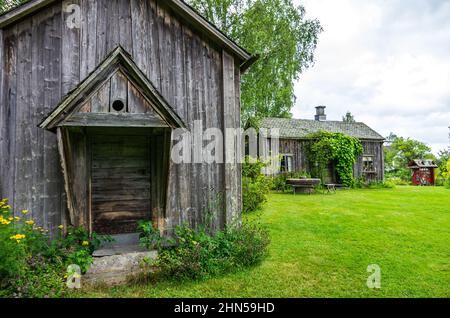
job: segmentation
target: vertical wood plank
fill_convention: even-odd
[[[238,189],[239,191],[238,182],[239,179],[238,174],[239,174],[236,155],[236,143],[233,134],[225,133],[225,188],[226,223],[226,225],[231,225],[239,216]],[[227,128],[230,129],[237,128],[237,125],[235,117],[236,107],[235,101],[236,103],[234,59],[226,52],[222,50],[223,74],[223,92],[224,114],[224,132]]]
[[[2,142],[3,153],[2,160],[2,177],[0,181],[1,185],[2,196],[9,199],[11,205],[14,205],[14,180],[15,166],[14,162],[15,154],[16,140],[15,136],[17,91],[16,87],[17,79],[17,25],[7,30],[3,31],[4,42],[4,59],[0,62],[4,63],[2,90],[4,92],[3,97],[1,110],[4,125],[1,128],[0,138]]]
[[[107,9],[106,21],[106,28],[107,32],[106,33],[107,37],[106,42],[106,50],[107,54],[117,47],[120,43],[119,14],[119,0],[108,0],[106,5]]]
[[[46,21],[52,16],[46,12],[41,12],[32,18],[32,60],[31,99],[30,107],[32,111],[31,125],[32,129],[32,187],[33,191],[32,198],[32,210],[45,214],[43,202],[44,186],[45,182],[44,175],[44,130],[37,127],[45,114],[44,109],[44,101],[43,94],[45,85],[44,80],[44,56],[45,52],[44,41],[45,33],[44,35]],[[41,219],[45,219],[44,214]]]
[[[80,53],[81,57],[80,62],[80,80],[84,79],[94,70],[97,65],[96,61],[96,57],[97,23],[97,5],[96,1],[88,0],[81,0],[81,42]]]
[[[108,8],[109,0],[97,0],[97,15],[96,38],[96,65],[100,64],[108,54],[108,46],[107,44],[109,29],[107,25],[108,19]]]
[[[115,101],[119,100],[123,102],[125,107],[120,111],[119,112],[127,112],[127,107],[128,85],[128,81],[124,74],[119,71],[118,71],[111,77],[110,100],[110,112],[118,112],[116,111],[114,110],[112,106]]]
[[[155,87],[159,90],[161,89],[161,79],[160,56],[159,43],[161,18],[159,18],[157,2],[156,0],[149,1],[150,7],[148,19],[150,22],[150,64],[149,62],[150,68],[147,72],[147,75],[152,82]]]
[[[31,112],[30,108],[31,92],[31,20],[26,20],[18,24],[18,44],[17,85],[17,108],[15,136],[16,140],[15,169],[14,180],[15,178],[15,193],[14,210],[17,211],[28,208],[31,212],[29,216],[36,220],[36,223],[42,225],[39,211],[32,211],[31,192],[32,177],[31,138],[31,131],[30,122]]]
[[[132,54],[133,45],[132,42],[133,38],[132,33],[132,28],[131,7],[130,0],[119,0],[118,4],[119,16],[119,42],[122,47],[128,52]]]
[[[109,79],[92,95],[91,104],[91,111],[97,113],[105,113],[109,112],[110,98],[110,88],[111,84]]]
[[[131,14],[132,43],[133,48],[131,52],[138,67],[146,73],[150,69],[149,65],[150,59],[150,52],[152,49],[150,43],[151,39],[150,28],[149,28],[151,21],[148,20],[149,14],[149,1],[131,0],[130,3],[131,10]]]
[[[65,95],[70,91],[76,87],[80,80],[80,27],[75,24],[73,24],[74,20],[69,21],[75,13],[72,5],[80,5],[80,0],[66,0],[62,2],[62,16],[63,20],[62,27],[62,65],[65,65],[62,69],[62,94]]]
[[[241,214],[242,210],[242,165],[241,163],[243,159],[243,152],[242,145],[239,134],[235,147],[237,163],[236,179],[237,185],[237,213]],[[241,103],[240,105],[241,97],[240,81],[241,79],[240,68],[238,64],[235,63],[234,71],[235,71],[234,79],[235,79],[234,86],[235,84],[235,92],[234,127],[236,128],[240,128],[241,118],[240,120],[241,108]]]
[[[61,11],[61,7],[52,7],[49,12],[51,12],[51,17],[45,25],[44,35],[45,33],[44,44],[45,49],[44,60],[45,67],[44,74],[44,112],[49,113],[61,99],[61,48],[62,44],[61,37],[62,28]],[[44,131],[44,180],[46,181],[44,187],[44,207],[43,212],[46,217],[45,222],[48,227],[55,229],[57,225],[61,223],[63,211],[61,209],[63,205],[62,203],[63,187],[61,170],[53,167],[59,167],[59,162],[56,135],[52,132]]]
[[[57,142],[61,168],[64,182],[64,186],[67,198],[67,202],[69,214],[69,221],[71,225],[75,225],[75,210],[74,203],[72,195],[72,181],[69,175],[70,171],[69,166],[69,158],[68,154],[70,154],[70,144],[68,140],[67,132],[58,126],[57,131]]]

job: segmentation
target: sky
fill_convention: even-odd
[[[294,0],[294,3],[304,5],[308,18],[317,18],[325,30],[320,34],[318,46],[315,52],[316,61],[314,66],[304,72],[295,86],[296,104],[292,111],[295,118],[314,118],[316,105],[327,105],[326,113],[329,120],[341,120],[343,115],[349,110],[357,121],[362,121],[385,137],[391,132],[400,136],[413,138],[427,143],[435,153],[449,146],[450,106],[450,0]]]

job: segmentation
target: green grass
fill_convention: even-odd
[[[450,297],[450,190],[442,188],[427,188],[399,187],[395,189],[377,190],[355,190],[339,192],[335,195],[309,195],[272,194],[261,215],[262,223],[267,225],[271,233],[270,255],[260,266],[236,273],[199,282],[177,283],[164,282],[146,285],[128,286],[106,289],[93,290],[73,295],[87,297]],[[381,290],[371,290],[366,285],[368,274],[366,270],[369,263],[381,266]]]

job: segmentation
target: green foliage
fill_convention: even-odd
[[[9,286],[0,293],[0,297],[29,298],[61,297],[65,295],[64,272],[63,267],[61,263],[49,262],[43,256],[39,257],[28,258],[26,267],[22,274],[18,276],[15,280],[11,280]]]
[[[307,154],[312,170],[312,175],[319,178],[323,181],[330,162],[333,162],[339,178],[339,182],[349,187],[354,186],[355,181],[353,177],[353,166],[358,156],[362,153],[363,149],[360,141],[356,138],[340,133],[333,133],[322,131],[310,135],[309,137],[311,140],[307,147]]]
[[[210,21],[216,25],[229,36],[251,52],[260,54],[260,59],[242,76],[242,121],[246,123],[256,117],[291,117],[290,111],[295,101],[294,90],[294,81],[298,79],[300,74],[312,64],[314,60],[313,53],[317,44],[318,34],[323,30],[317,20],[309,20],[305,18],[305,9],[301,6],[295,6],[291,0],[189,0],[188,2]]]
[[[443,186],[450,185],[450,147],[449,147],[445,150],[443,150],[438,152],[438,156],[436,160],[436,164],[440,167],[436,170],[436,185]]]
[[[416,140],[408,138],[399,137],[391,133],[390,137],[387,137],[388,147],[385,147],[385,162],[386,176],[387,178],[396,177],[400,178],[406,181],[410,180],[411,176],[411,172],[408,168],[409,161],[416,159],[435,159],[431,153],[431,149],[426,144]]]
[[[158,269],[158,274],[165,279],[178,280],[194,280],[206,278],[225,273],[239,270],[239,269],[255,265],[261,262],[267,254],[267,248],[270,242],[268,231],[255,224],[245,224],[238,227],[230,227],[224,230],[211,235],[203,227],[195,230],[186,225],[178,226],[168,247],[160,247],[158,254],[158,258],[155,264]]]
[[[86,273],[90,266],[93,262],[93,258],[92,256],[87,249],[77,249],[67,255],[67,263],[70,264],[75,264],[79,266],[83,274]]]
[[[349,110],[345,115],[344,117],[343,115],[343,122],[352,123],[356,122],[355,121],[354,117]]]
[[[401,178],[397,177],[389,177],[391,178],[386,178],[386,182],[388,182],[394,185],[405,186],[412,184],[410,180],[405,180]]]
[[[3,199],[0,204],[0,296],[5,297],[58,297],[65,292],[64,276],[67,266],[71,264],[78,264],[84,274],[92,262],[92,253],[103,239],[109,240],[111,238],[101,238],[94,233],[91,239],[85,229],[67,228],[67,235],[63,235],[64,228],[60,225],[56,239],[51,239],[48,230],[36,225],[34,221],[28,216],[29,211],[23,210],[21,216],[14,215],[8,203],[7,199]]]
[[[262,206],[267,200],[267,195],[269,192],[271,187],[271,183],[270,179],[263,175],[261,172],[265,164],[259,160],[253,159],[246,157],[242,169],[242,190],[243,212],[246,213],[253,212],[259,210]]]
[[[27,2],[31,0],[0,0],[0,14],[4,14],[3,13],[8,11],[21,4]]]
[[[161,247],[162,242],[162,238],[159,230],[155,227],[151,221],[139,221],[138,224],[138,228],[140,243],[142,246],[148,249],[157,248],[155,249],[160,249]]]

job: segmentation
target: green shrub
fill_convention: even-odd
[[[388,179],[387,177],[386,182],[392,183],[391,184],[403,186],[410,185],[411,183],[411,181],[409,180],[405,180],[399,177],[391,177],[389,178]]]
[[[271,186],[271,181],[268,177],[264,176],[261,172],[265,165],[264,163],[259,160],[252,161],[249,157],[246,157],[242,170],[242,178],[243,212],[246,213],[253,212],[259,210],[262,206],[267,200],[267,196],[270,190]]]
[[[140,243],[144,248],[151,249],[155,248],[160,249],[163,240],[161,236],[160,231],[149,221],[140,221],[138,222],[138,226],[137,230],[141,234],[139,235]]]
[[[255,265],[262,261],[267,254],[267,248],[270,241],[268,231],[255,224],[245,224],[241,226],[231,227],[223,231],[219,231],[212,235],[207,232],[204,228],[194,230],[186,225],[179,226],[175,229],[173,237],[164,244],[159,244],[158,251],[158,258],[155,263],[159,276],[165,279],[182,280],[193,280],[206,278]],[[152,233],[151,238],[161,241],[162,237],[156,238]],[[152,222],[147,222],[150,226]]]
[[[263,204],[267,201],[267,194],[269,193],[271,184],[269,179],[267,177],[260,175],[256,179],[252,179],[247,177],[243,177],[242,181],[243,191],[243,213],[247,213],[257,211],[261,209]]]
[[[48,230],[36,225],[33,220],[29,219],[27,210],[22,210],[22,216],[13,216],[11,208],[7,203],[7,199],[3,199],[0,204],[0,297],[57,297],[63,294],[65,290],[64,277],[67,266],[71,264],[78,264],[84,274],[92,262],[92,253],[98,246],[103,239],[93,234],[91,239],[85,229],[67,228],[67,235],[63,235],[63,227],[59,226],[59,232],[56,238],[51,241]]]

